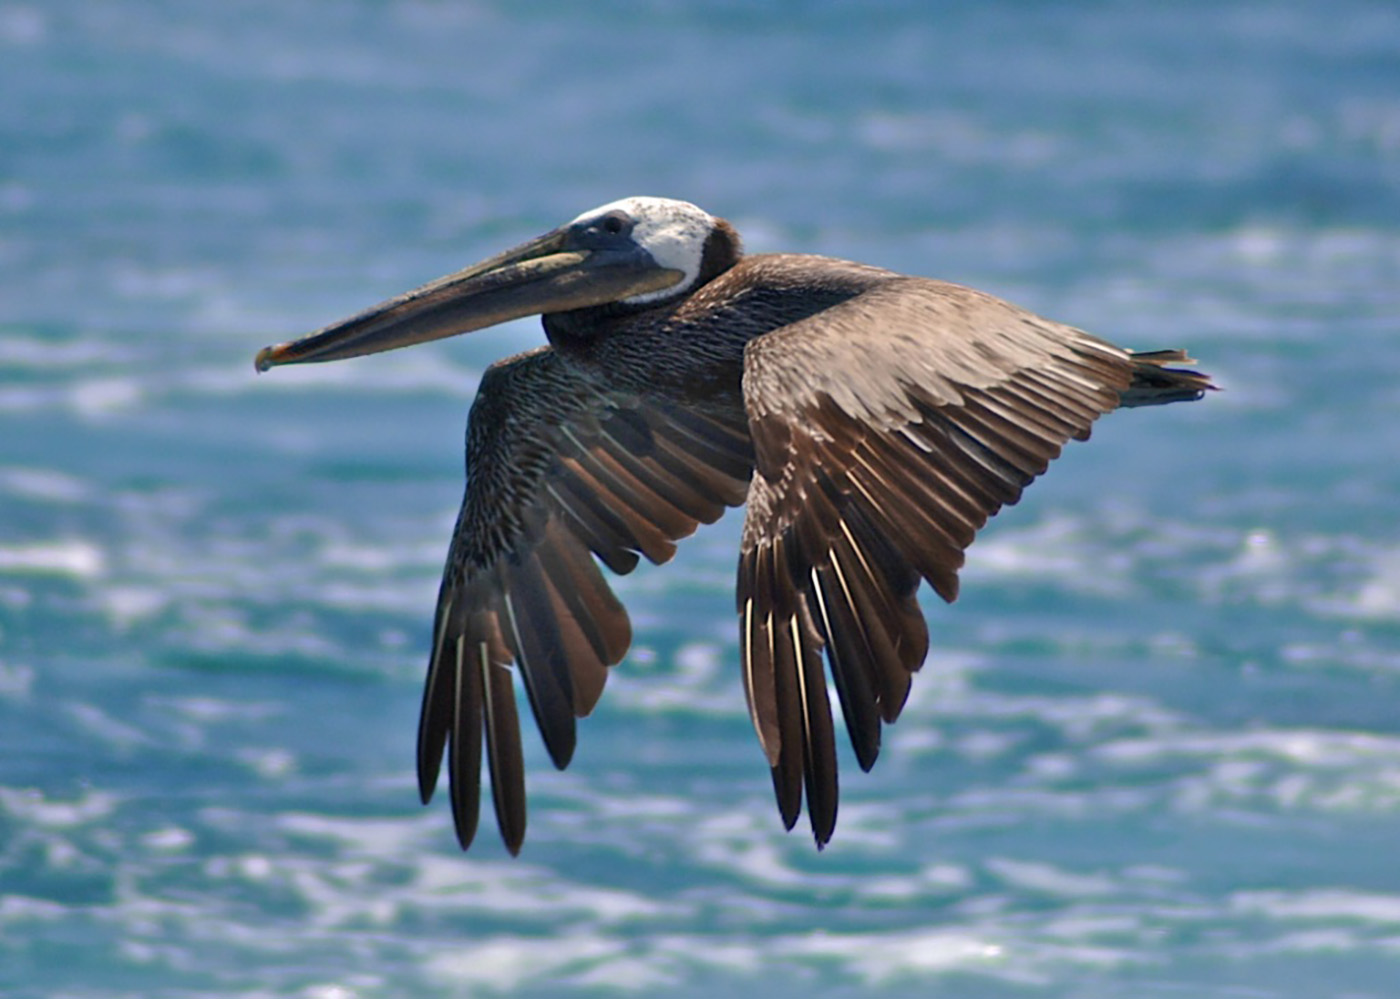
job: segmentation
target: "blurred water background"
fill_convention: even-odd
[[[167,0],[0,2],[0,994],[16,997],[714,996],[1381,997],[1400,995],[1400,350],[1400,9],[1388,0],[1137,3],[539,3],[348,0],[183,4]],[[752,249],[824,252],[972,284],[1135,348],[1188,346],[1227,389],[1196,405],[1113,415],[991,526],[972,550],[957,606],[928,605],[935,648],[873,774],[859,775],[844,744],[843,813],[830,849],[782,832],[742,700],[731,596],[739,516],[700,532],[670,565],[618,581],[637,633],[566,774],[555,773],[530,733],[531,830],[522,858],[511,860],[489,828],[468,856],[456,850],[445,805],[417,806],[410,761],[436,579],[460,494],[464,416],[484,365],[543,340],[535,321],[357,362],[253,375],[257,348],[306,331],[629,193],[684,197],[734,221]]]

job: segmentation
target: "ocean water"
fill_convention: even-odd
[[[212,4],[31,0],[0,4],[0,991],[16,997],[712,996],[1185,997],[1395,997],[1400,990],[1400,13],[1390,0],[1142,3],[465,3],[346,0]],[[753,249],[825,252],[972,284],[1135,348],[1188,346],[1225,389],[1198,404],[1111,415],[972,547],[958,604],[927,603],[934,649],[873,773],[860,774],[844,744],[841,823],[828,849],[782,830],[740,692],[732,588],[740,515],[700,531],[670,564],[617,581],[637,635],[563,774],[528,733],[532,825],[522,857],[510,859],[490,828],[462,855],[444,805],[418,806],[410,767],[435,584],[461,490],[463,421],[482,368],[543,339],[534,321],[378,357],[254,376],[252,354],[626,194],[684,197],[734,221]]]

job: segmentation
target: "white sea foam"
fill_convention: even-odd
[[[151,738],[140,729],[114,717],[110,712],[95,704],[71,703],[66,706],[68,712],[85,732],[95,740],[105,743],[109,748],[124,749],[149,743]]]
[[[71,409],[81,416],[97,421],[112,414],[134,409],[144,401],[145,392],[139,380],[135,378],[118,376],[107,376],[83,379],[71,385],[66,392],[66,402]]]
[[[344,985],[332,983],[318,983],[305,987],[300,994],[305,999],[357,999],[361,994],[360,989],[352,985]],[[369,984],[378,985],[380,979],[374,978]]]
[[[56,341],[43,337],[29,336],[16,332],[7,332],[0,340],[0,366],[39,371],[57,369],[85,369],[129,364],[138,355],[130,346],[104,339],[90,338]]]
[[[794,973],[803,965],[836,966],[843,977],[877,986],[939,972],[980,969],[1003,962],[1003,947],[961,930],[939,928],[890,933],[804,933],[754,939],[715,937],[693,934],[661,934],[628,944],[579,929],[546,940],[521,936],[501,936],[479,944],[468,944],[430,960],[426,970],[434,980],[460,988],[473,986],[508,991],[550,983],[638,992],[692,980],[697,973],[752,973],[761,969]]]
[[[1099,595],[1118,596],[1131,588],[1131,553],[1121,549],[1115,552],[1103,551],[1102,530],[1086,518],[1065,514],[1055,514],[1029,527],[998,531],[978,541],[970,556],[965,574],[968,580],[993,577],[1052,580],[1058,586]]]
[[[1341,768],[1362,764],[1371,765],[1392,761],[1400,762],[1400,738],[1359,732],[1303,729],[1272,729],[1244,732],[1182,731],[1149,738],[1112,740],[1093,749],[1095,756],[1121,762],[1140,761],[1178,755],[1203,757],[1215,759],[1246,755],[1262,759],[1270,758],[1307,766]]]
[[[433,585],[425,574],[410,581],[369,585],[356,585],[350,582],[330,581],[316,585],[318,602],[325,606],[348,611],[369,611],[402,613],[407,619],[430,618],[433,605]]]
[[[248,766],[264,779],[273,780],[283,779],[295,773],[298,767],[298,761],[295,754],[286,749],[278,747],[244,747],[235,754],[237,760]]]
[[[89,580],[102,576],[106,569],[106,558],[104,550],[94,542],[79,537],[14,545],[0,545],[0,574],[51,574]]]
[[[319,632],[308,615],[295,615],[272,626],[253,626],[247,621],[242,608],[229,604],[203,604],[187,601],[182,606],[181,641],[186,648],[215,653],[237,650],[263,655],[295,654],[312,659],[333,659],[343,651],[337,643]]]
[[[0,412],[27,414],[49,411],[66,411],[92,422],[100,422],[112,415],[133,410],[145,402],[147,394],[141,380],[133,377],[113,375],[81,378],[64,385],[12,385],[0,389]]]
[[[966,893],[974,883],[973,871],[962,865],[947,863],[932,863],[911,874],[903,873],[896,876],[886,875],[873,875],[861,877],[855,887],[857,897],[876,904],[898,903],[911,904],[926,904],[933,898],[952,898]],[[843,809],[843,823],[847,817],[847,810]],[[843,843],[847,829],[843,827],[842,831]]]
[[[117,808],[120,799],[116,795],[98,791],[89,791],[73,799],[51,798],[38,790],[22,790],[0,786],[0,809],[17,821],[46,829],[66,829],[84,825],[106,818]]]
[[[1344,889],[1309,889],[1300,891],[1245,891],[1230,895],[1229,904],[1234,911],[1281,920],[1314,921],[1349,921],[1391,927],[1400,927],[1400,895]]]
[[[893,878],[853,870],[780,879],[746,869],[746,857],[714,856],[718,883],[658,899],[654,893],[608,888],[568,870],[518,861],[478,860],[426,849],[437,832],[433,819],[352,819],[298,811],[269,816],[206,811],[191,825],[153,825],[139,835],[140,851],[118,851],[124,871],[110,903],[87,907],[87,917],[114,928],[127,955],[166,968],[190,967],[215,942],[230,959],[259,961],[274,970],[294,957],[299,967],[350,950],[368,955],[402,988],[473,990],[599,989],[639,995],[687,982],[750,979],[755,973],[798,982],[811,975],[873,989],[926,986],[953,972],[1030,987],[1120,966],[1150,967],[1158,959],[1162,926],[1188,923],[1206,936],[1198,952],[1251,960],[1268,953],[1302,954],[1327,943],[1319,934],[1344,933],[1349,948],[1367,947],[1400,922],[1400,901],[1384,893],[1349,890],[1248,891],[1215,898],[1196,892],[1182,872],[1165,867],[1077,868],[1028,857],[1000,856],[976,867],[933,863]],[[791,891],[803,898],[853,892],[852,915],[902,912],[898,927],[798,930]],[[274,836],[265,849],[198,859],[189,852],[202,826]],[[19,931],[68,916],[62,905],[18,906],[9,900],[0,903],[0,923]],[[378,991],[374,976],[323,974],[315,988]],[[1253,916],[1280,924],[1277,933],[1253,932],[1247,945],[1228,929]],[[159,873],[165,864],[201,862],[199,888]],[[289,933],[286,917],[261,915],[265,904],[283,908],[294,899],[297,932]],[[748,835],[731,824],[721,840]],[[100,810],[88,810],[86,823],[101,822]],[[786,866],[769,856],[768,871]],[[462,933],[463,919],[480,930]],[[293,850],[275,839],[292,836]]]
[[[916,717],[971,719],[1033,719],[1051,726],[1075,743],[1090,743],[1123,728],[1158,730],[1172,730],[1182,723],[1182,716],[1165,708],[1150,698],[1110,693],[1076,697],[1005,694],[949,682],[935,693],[921,696]]]
[[[692,642],[678,650],[673,660],[673,669],[661,673],[644,648],[639,655],[631,654],[610,683],[609,698],[617,705],[648,712],[691,712],[715,716],[737,716],[746,712],[741,685],[737,683],[736,658],[717,644],[709,642]]]
[[[749,937],[677,933],[656,934],[628,945],[581,929],[545,940],[522,936],[503,936],[430,960],[427,973],[444,984],[514,990],[544,983],[603,986],[620,991],[635,992],[719,973],[748,975],[758,971],[799,981],[814,969],[824,969],[823,976],[877,988],[920,982],[951,972],[973,973],[1025,985],[1046,983],[1051,968],[1069,966],[1085,970],[1144,962],[1143,956],[1126,946],[1093,945],[1083,938],[1124,936],[1126,931],[1143,932],[1131,919],[1107,918],[1049,921],[1039,933],[1011,930],[983,917],[969,926],[930,926],[866,932],[817,931]]]
[[[1400,547],[1387,547],[1372,553],[1369,576],[1360,585],[1352,595],[1325,605],[1337,612],[1363,618],[1383,620],[1400,620]]]
[[[69,504],[82,502],[92,496],[92,489],[84,480],[70,473],[51,468],[0,467],[0,491],[19,497],[48,503]]]
[[[1400,738],[1351,732],[1277,729],[1235,733],[1184,731],[1143,739],[1113,740],[1095,748],[1091,756],[1122,767],[1152,770],[1182,759],[1196,761],[1193,770],[1174,776],[1165,775],[1158,791],[1177,809],[1194,813],[1243,808],[1324,813],[1390,813],[1400,807]]]
[[[126,630],[136,623],[154,617],[167,607],[173,598],[169,591],[143,585],[113,585],[101,588],[97,594],[98,601],[108,618],[117,630]]]
[[[755,806],[703,817],[691,829],[695,861],[737,877],[754,886],[777,888],[819,883],[831,884],[831,875],[819,876],[814,880],[809,880],[809,874],[795,867],[787,850],[774,841],[768,824],[760,820],[759,815],[768,816],[758,809],[769,807],[755,802]]]
[[[55,923],[70,915],[70,910],[68,906],[48,900],[15,893],[0,894],[0,926],[12,923]]]
[[[286,706],[272,701],[238,701],[200,696],[160,697],[154,696],[148,699],[149,703],[201,725],[235,720],[240,721],[262,719],[286,712]]]
[[[439,954],[428,962],[426,970],[430,978],[457,988],[482,987],[503,992],[516,990],[527,984],[564,979],[590,972],[595,983],[622,988],[661,984],[650,975],[639,981],[621,981],[602,975],[601,966],[606,962],[611,963],[626,953],[623,943],[584,932],[574,931],[552,937],[546,942],[535,938],[500,935],[483,942],[467,942],[456,952]]]
[[[170,853],[184,851],[194,844],[196,836],[188,829],[175,826],[166,826],[148,832],[141,837],[142,844],[152,851],[160,853]]]
[[[1086,874],[1064,870],[1047,863],[1006,858],[991,858],[983,863],[986,868],[1007,884],[1023,891],[1060,897],[1075,898],[1116,895],[1122,890],[1118,880],[1103,873]]]
[[[345,569],[378,575],[407,566],[417,569],[422,567],[424,560],[415,551],[413,559],[406,559],[404,550],[401,546],[360,544],[346,539],[332,539],[325,544],[320,553],[320,559],[329,570]]]
[[[334,877],[332,871],[303,870],[296,876],[297,888],[315,913],[314,920],[321,926],[345,925],[370,906],[378,922],[396,913],[422,907],[466,910],[554,922],[581,921],[605,927],[673,914],[673,907],[636,892],[579,882],[525,862],[480,862],[460,857],[442,858],[426,851],[423,838],[441,832],[436,816],[425,815],[416,821],[340,818],[291,812],[277,817],[277,828],[337,846],[339,864],[370,865],[341,869],[350,877]],[[411,880],[394,886],[376,885],[375,864],[412,862]],[[262,877],[285,877],[273,868]]]
[[[925,928],[901,932],[863,933],[835,933],[817,932],[807,936],[779,941],[780,949],[794,955],[839,958],[864,981],[877,986],[931,972],[984,967],[991,962],[1000,962],[1005,952],[1003,945],[978,934],[952,928]]]

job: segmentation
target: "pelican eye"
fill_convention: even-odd
[[[632,227],[633,221],[626,213],[619,211],[613,211],[604,216],[599,223],[600,228],[607,233],[615,235],[623,233]]]

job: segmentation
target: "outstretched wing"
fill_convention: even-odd
[[[744,395],[757,462],[742,539],[737,594],[743,665],[750,711],[772,771],[780,812],[790,829],[800,812],[805,784],[810,820],[819,847],[830,838],[837,812],[835,741],[822,660],[825,653],[858,761],[868,771],[878,754],[882,721],[896,720],[928,649],[928,632],[914,593],[923,578],[947,601],[955,599],[964,551],[988,517],[1012,503],[1070,439],[1086,439],[1094,419],[1116,407],[1133,374],[1128,352],[970,289],[926,279],[894,277],[835,307],[750,342],[745,353]]]
[[[751,445],[741,417],[725,419],[670,407],[664,401],[605,390],[546,347],[496,364],[485,373],[470,415],[467,439],[467,487],[441,584],[419,730],[418,772],[421,797],[428,802],[447,749],[454,823],[464,849],[477,831],[483,740],[500,830],[510,852],[518,852],[525,833],[525,793],[520,732],[509,663],[516,662],[548,752],[557,767],[567,766],[575,747],[575,718],[588,714],[600,696],[609,666],[620,661],[632,639],[629,620],[591,555],[617,573],[631,572],[641,555],[658,564],[674,555],[676,541],[745,500],[752,467]]]

